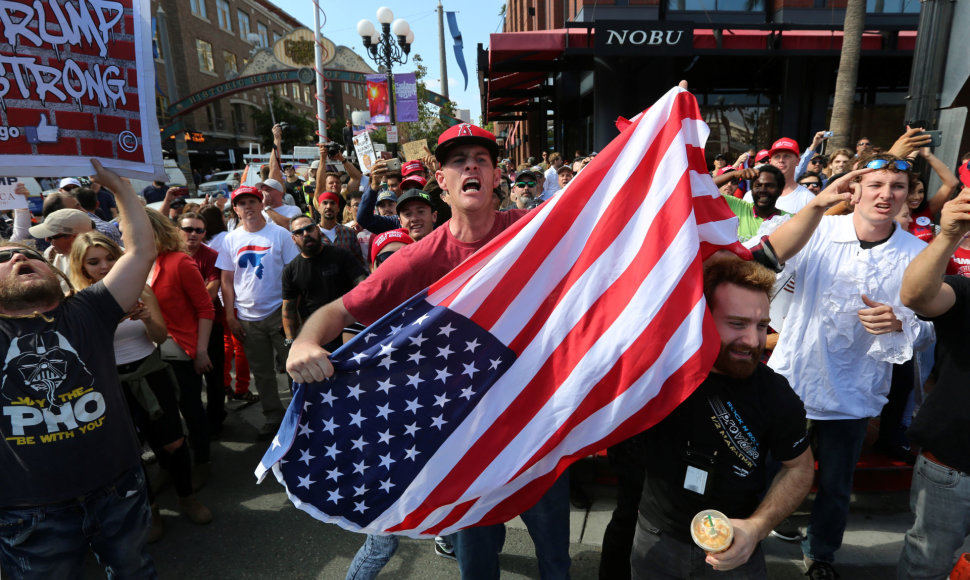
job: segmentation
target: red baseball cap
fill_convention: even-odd
[[[384,232],[374,237],[371,246],[371,256],[376,258],[387,245],[394,242],[399,242],[407,245],[414,242],[405,229],[401,228]]]
[[[495,135],[489,131],[468,123],[463,123],[452,126],[439,136],[438,143],[434,154],[437,160],[443,164],[448,154],[454,147],[467,144],[484,146],[495,160],[498,155],[498,148]]]
[[[231,204],[234,206],[238,199],[244,196],[249,195],[255,197],[262,202],[264,197],[262,192],[256,188],[251,186],[242,186],[231,192]]]
[[[423,163],[419,160],[413,160],[404,163],[401,170],[402,176],[405,177],[417,172],[424,171],[425,167]]]
[[[413,175],[405,179],[400,183],[400,187],[402,191],[410,189],[423,189],[427,183],[427,181],[423,176],[417,175]]]
[[[755,162],[757,163],[766,162],[770,156],[768,149],[764,149],[759,151],[755,156]]]
[[[723,175],[723,174],[734,171],[738,170],[738,168],[731,166],[726,166],[717,170],[717,176]]]
[[[778,152],[785,151],[790,152],[797,156],[800,156],[800,152],[797,144],[794,140],[787,138],[782,138],[774,142],[769,152],[770,157],[774,155]]]

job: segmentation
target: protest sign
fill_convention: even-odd
[[[404,143],[402,146],[406,161],[419,160],[423,160],[426,155],[428,155],[427,144],[427,139],[423,139]]]
[[[376,160],[376,155],[369,133],[363,133],[353,138],[354,147],[363,173],[369,175],[371,167]]]
[[[386,138],[388,143],[398,143],[398,130],[397,125],[391,124],[386,129]]]
[[[27,200],[24,196],[16,194],[15,191],[20,179],[16,177],[0,177],[0,210],[5,210],[27,208],[28,206]]]
[[[0,38],[9,49],[0,50],[0,106],[0,173],[39,176],[74,176],[94,174],[89,158],[97,158],[107,167],[124,176],[146,179],[164,176],[154,98],[155,78],[151,44],[149,0],[115,0],[52,2],[41,3],[30,0],[4,0],[0,5]]]

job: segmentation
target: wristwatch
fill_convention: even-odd
[[[293,344],[294,340],[295,339],[288,338],[284,338],[283,342],[284,346],[289,347]]]

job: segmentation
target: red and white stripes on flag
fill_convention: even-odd
[[[386,509],[357,523],[328,511],[328,505],[309,507],[288,487],[293,502],[320,519],[358,531],[423,536],[450,533],[466,527],[504,522],[531,507],[574,460],[613,445],[659,422],[700,384],[714,363],[721,344],[703,298],[702,261],[722,248],[750,258],[737,239],[737,220],[716,189],[706,169],[703,148],[709,131],[690,92],[676,87],[622,129],[620,135],[555,196],[515,224],[413,300],[462,317],[482,328],[516,355],[514,362],[483,391],[469,376],[468,384],[485,393],[435,449],[422,449],[426,461]],[[288,412],[289,434],[278,436],[274,448],[293,444],[302,396],[299,389]],[[298,472],[288,480],[310,489],[323,478],[290,459],[286,463]],[[285,481],[271,448],[257,473],[258,477],[271,468]],[[393,319],[406,329],[413,325],[395,313]]]

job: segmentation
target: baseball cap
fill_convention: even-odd
[[[759,150],[755,157],[755,162],[758,163],[767,162],[770,155],[769,151],[767,149]]]
[[[498,147],[494,134],[477,126],[465,122],[451,127],[440,135],[435,152],[436,159],[440,162],[444,162],[448,154],[454,147],[467,144],[478,145],[485,147],[494,159],[498,157]]]
[[[515,180],[517,181],[525,177],[530,178],[536,181],[539,179],[534,172],[530,170],[522,170],[517,173]]]
[[[738,169],[732,166],[726,166],[717,170],[717,176],[719,176],[729,172],[735,171]]]
[[[417,172],[424,171],[425,167],[423,163],[419,160],[412,160],[402,164],[401,171],[402,176],[405,177]]]
[[[407,189],[397,201],[397,212],[400,213],[405,203],[411,200],[416,200],[419,202],[423,202],[433,209],[434,207],[428,194],[419,189]]]
[[[280,192],[284,191],[283,185],[278,181],[274,179],[266,179],[263,183],[263,185]]]
[[[60,234],[79,234],[93,230],[91,217],[81,210],[64,208],[53,212],[40,224],[29,228],[30,235],[39,239],[45,239]]]
[[[772,156],[781,151],[787,151],[792,153],[797,156],[800,156],[800,152],[797,144],[794,140],[787,138],[781,138],[774,142],[769,152],[769,156]]]
[[[320,164],[319,160],[315,160],[311,163],[310,168],[312,170],[316,170],[318,169]]]
[[[413,175],[408,177],[401,182],[400,186],[402,190],[415,189],[423,189],[427,183],[427,179],[419,175]]]
[[[397,202],[397,198],[395,194],[391,191],[384,191],[378,195],[376,202],[377,205],[384,201],[389,200]]]
[[[557,174],[560,174],[565,172],[574,173],[570,164],[564,164],[557,169]]]
[[[242,186],[231,192],[231,204],[235,205],[237,199],[247,195],[255,197],[262,202],[263,198],[263,194],[257,188],[250,186]]]
[[[394,242],[399,242],[407,245],[413,243],[414,241],[403,228],[384,232],[374,237],[372,243],[371,252],[371,256],[377,257],[387,245]]]
[[[73,186],[82,187],[81,183],[78,179],[74,178],[65,178],[61,179],[58,187],[64,189],[62,188]]]

